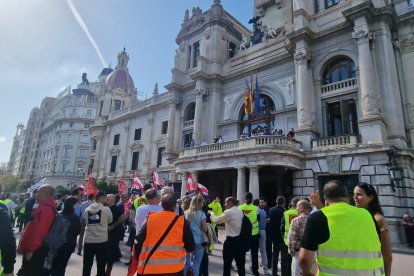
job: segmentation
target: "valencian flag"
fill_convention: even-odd
[[[251,75],[251,77],[249,90],[250,98],[250,114],[254,114],[254,107],[255,101],[254,92],[254,88],[253,79]]]
[[[128,188],[127,184],[121,179],[118,179],[117,182],[118,188],[118,192],[121,194],[123,194]]]
[[[245,82],[244,99],[244,107],[245,113],[248,117],[249,116],[251,108],[250,105],[250,87],[247,79],[245,77]]]
[[[157,190],[157,189],[161,189],[163,185],[163,181],[162,180],[159,176],[158,173],[154,167],[153,170],[153,188]]]
[[[189,171],[188,174],[188,178],[187,183],[186,190],[188,194],[196,193],[198,188],[196,183],[193,178],[191,173]]]
[[[257,74],[256,77],[255,81],[254,96],[254,114],[257,116],[260,112],[260,91],[258,81]]]

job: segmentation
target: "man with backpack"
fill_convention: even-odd
[[[43,243],[43,241],[46,237],[55,219],[56,209],[56,204],[54,200],[55,190],[52,186],[44,185],[39,188],[36,198],[39,205],[33,213],[29,221],[22,234],[18,248],[19,253],[23,254],[22,269],[20,275],[24,276],[29,275],[41,275],[44,271],[44,263],[49,249]]]
[[[223,260],[224,264],[223,271],[223,276],[231,276],[231,265],[234,258],[235,260],[239,276],[245,276],[245,261],[246,251],[248,251],[244,242],[249,240],[249,238],[244,237],[242,233],[242,227],[244,216],[243,212],[237,207],[237,200],[232,197],[228,197],[225,201],[226,210],[218,217],[210,210],[207,212],[210,214],[210,218],[213,223],[218,224],[225,223],[226,235],[226,239],[223,246]],[[247,232],[248,237],[250,237],[251,231],[251,225]]]

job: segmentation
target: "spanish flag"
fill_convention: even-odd
[[[254,85],[252,76],[251,75],[250,85],[249,90],[250,88],[250,114],[254,114],[254,105],[255,97],[254,92],[255,94],[254,89]]]
[[[251,111],[251,107],[250,92],[250,87],[247,79],[245,77],[245,83],[244,100],[244,107],[245,113],[248,117]]]

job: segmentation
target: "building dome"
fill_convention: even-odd
[[[106,80],[106,84],[108,88],[113,89],[120,88],[124,90],[125,91],[134,91],[135,89],[134,83],[132,78],[129,74],[127,64],[128,66],[129,57],[124,48],[122,52],[118,54],[118,63],[114,71],[110,73]],[[106,67],[104,70],[107,69]]]

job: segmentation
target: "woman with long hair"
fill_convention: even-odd
[[[200,195],[199,195],[192,198],[189,208],[185,213],[185,218],[190,222],[190,226],[192,231],[195,243],[195,249],[193,253],[187,253],[185,261],[184,276],[187,272],[191,265],[191,259],[193,264],[192,269],[195,276],[199,276],[200,265],[204,254],[205,248],[203,233],[208,231],[205,213],[201,210],[204,204],[204,198]]]
[[[391,275],[392,252],[391,245],[390,236],[387,222],[386,221],[381,207],[379,201],[378,195],[375,188],[371,185],[364,182],[360,182],[354,189],[354,194],[353,198],[357,207],[367,209],[371,214],[374,218],[377,223],[380,233],[381,251],[383,258],[384,262],[385,276]]]
[[[51,276],[64,276],[68,261],[71,255],[75,250],[76,246],[77,236],[79,235],[81,227],[79,218],[74,212],[74,211],[79,203],[77,198],[73,196],[70,196],[65,199],[63,207],[63,211],[59,213],[69,220],[70,224],[67,232],[66,239],[62,246],[58,249],[57,254],[53,260],[51,272]]]

